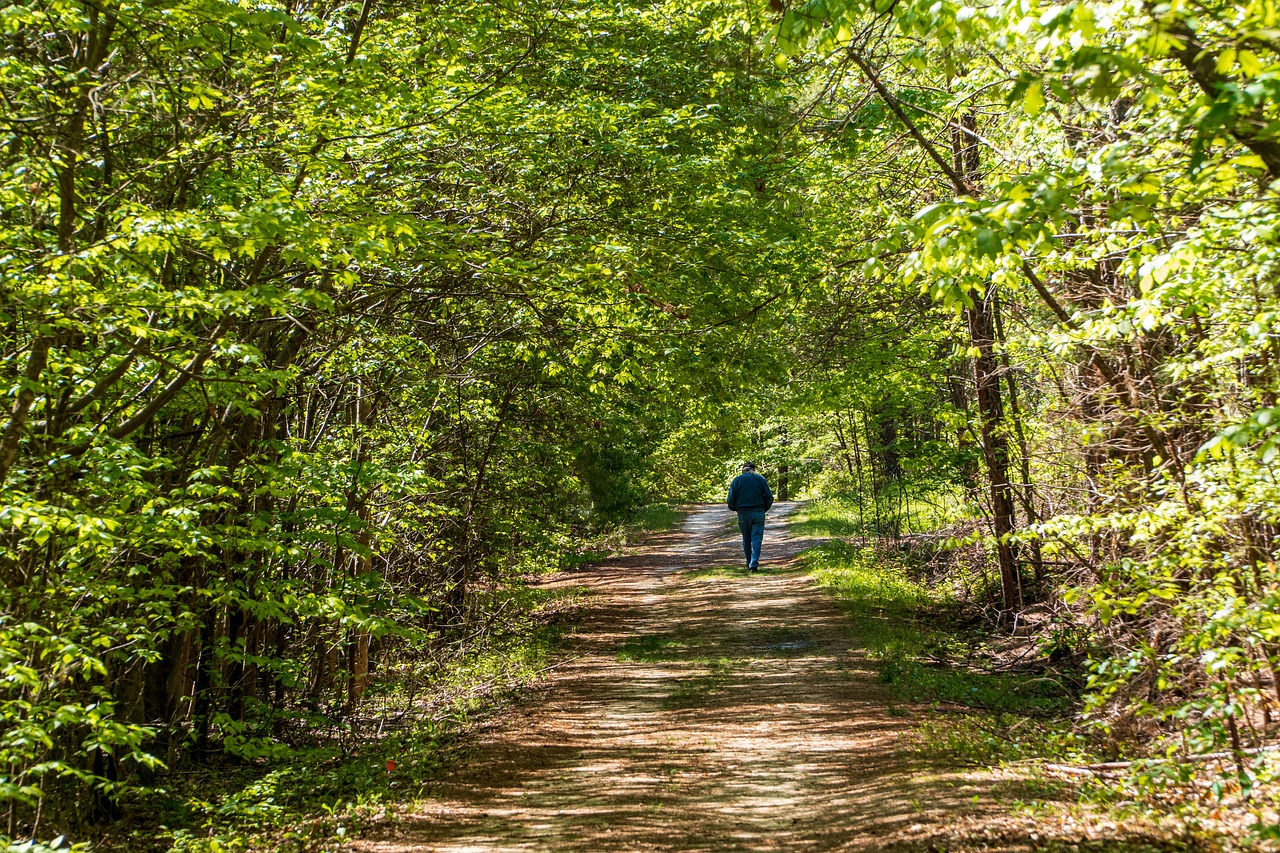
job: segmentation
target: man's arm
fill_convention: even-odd
[[[739,481],[735,478],[731,485],[727,498],[727,506],[732,511],[736,511],[738,498],[739,486]]]
[[[766,479],[761,477],[764,489],[766,500],[765,510],[766,511],[772,507],[774,500],[773,494]]]

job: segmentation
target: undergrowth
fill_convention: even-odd
[[[655,503],[644,506],[632,512],[626,521],[624,527],[632,533],[640,533],[662,531],[675,527],[683,518],[683,513],[677,508],[667,503]]]
[[[456,755],[471,724],[512,700],[549,665],[573,611],[581,604],[583,590],[541,590],[515,585],[505,592],[490,590],[490,597],[507,596],[507,616],[488,635],[473,639],[465,648],[444,646],[436,652],[442,659],[423,662],[415,672],[422,681],[411,687],[404,672],[369,696],[362,732],[348,729],[317,734],[268,760],[249,762],[221,759],[165,774],[159,783],[134,803],[123,803],[126,816],[99,839],[95,849],[110,851],[172,850],[178,853],[236,853],[249,850],[324,851],[336,849],[371,823],[389,818],[399,806],[411,803]]]
[[[473,588],[470,602],[479,612],[493,614],[484,630],[452,638],[444,636],[431,646],[401,656],[374,680],[360,714],[338,726],[321,713],[299,711],[299,731],[293,743],[254,761],[220,756],[163,774],[155,785],[120,804],[125,817],[102,830],[93,849],[108,851],[174,851],[178,853],[237,853],[250,850],[325,851],[336,849],[371,823],[385,821],[423,795],[425,787],[456,758],[471,725],[511,702],[546,670],[586,593],[583,589],[549,590],[520,581],[594,562],[646,533],[674,528],[684,515],[665,503],[644,507],[593,540],[559,540],[515,566],[512,582]]]
[[[627,512],[607,517],[601,520],[599,526],[577,532],[573,548],[563,547],[555,569],[575,569],[584,564],[596,562],[610,554],[641,544],[649,535],[677,529],[684,517],[684,511],[669,503],[652,503]]]
[[[1150,829],[1160,843],[1148,849],[1184,849],[1176,837],[1188,842],[1185,849],[1224,850],[1271,849],[1280,838],[1276,809],[1280,762],[1265,754],[1254,757],[1249,768],[1255,780],[1252,796],[1241,796],[1235,770],[1224,760],[1219,771],[1166,759],[1136,760],[1098,776],[1057,776],[1041,768],[1055,764],[1083,766],[1125,755],[1140,745],[1118,743],[1083,724],[1081,716],[1086,658],[1078,653],[1061,662],[1063,639],[1050,629],[1030,637],[1012,637],[970,613],[971,603],[952,594],[968,581],[925,576],[902,550],[834,540],[804,552],[804,565],[820,586],[839,602],[850,615],[852,634],[901,702],[930,709],[914,728],[913,746],[918,755],[976,767],[1008,766],[1014,773],[1024,798],[1029,784],[1042,790],[1015,805],[1054,820],[1057,832],[1073,836],[1072,819],[1085,826],[1102,813],[1119,823],[1130,819]],[[811,529],[819,529],[832,509],[819,506]],[[1022,644],[1018,665],[1008,666],[1009,649]],[[1078,849],[1073,842],[1058,846],[1046,835],[1044,849]]]

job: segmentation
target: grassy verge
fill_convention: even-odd
[[[841,537],[854,537],[864,535],[865,517],[860,520],[856,500],[850,496],[820,498],[809,502],[789,520],[790,529],[793,536],[808,538]]]
[[[368,710],[356,722],[310,732],[307,741],[260,762],[214,760],[206,765],[166,774],[146,799],[126,806],[127,818],[112,826],[94,849],[114,851],[174,850],[184,853],[235,853],[252,850],[291,851],[326,851],[336,849],[371,823],[387,820],[422,796],[425,788],[454,759],[471,725],[515,699],[550,664],[583,594],[581,590],[548,591],[513,586],[503,620],[482,638],[473,638],[465,649],[440,649],[440,658],[404,668],[405,679],[367,697]],[[418,679],[414,690],[405,682],[411,677]]]
[[[572,570],[584,564],[597,562],[613,553],[624,551],[642,543],[652,534],[678,529],[685,515],[678,507],[664,503],[649,504],[621,515],[612,516],[603,521],[601,527],[589,533],[584,533],[576,548],[564,550],[558,565],[552,568]]]
[[[1079,755],[1085,744],[1072,732],[1071,717],[1077,702],[1075,686],[1034,667],[1002,668],[998,646],[1002,638],[963,618],[958,604],[944,587],[931,587],[916,579],[895,553],[834,540],[805,553],[804,564],[820,586],[849,612],[855,638],[877,664],[881,677],[905,703],[932,705],[935,714],[922,727],[922,749],[936,755],[940,752],[969,764],[1054,756],[1056,761]]]

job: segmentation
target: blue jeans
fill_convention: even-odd
[[[762,509],[747,509],[738,511],[738,522],[742,537],[744,555],[749,569],[754,569],[758,568],[763,537],[766,511]]]

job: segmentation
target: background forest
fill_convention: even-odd
[[[289,762],[303,745],[373,738],[371,704],[413,705],[509,634],[533,631],[528,576],[564,567],[658,504],[718,498],[737,462],[754,457],[777,487],[823,501],[842,534],[961,549],[963,566],[949,579],[1002,631],[1033,625],[1044,651],[1090,658],[1089,681],[1072,713],[1102,753],[1162,757],[1229,751],[1237,793],[1269,780],[1265,753],[1280,713],[1280,574],[1277,570],[1280,264],[1280,8],[1268,0],[1240,2],[841,2],[287,2],[19,0],[0,8],[0,374],[5,393],[0,449],[0,834],[12,839],[93,836],[154,795],[176,768]]]

